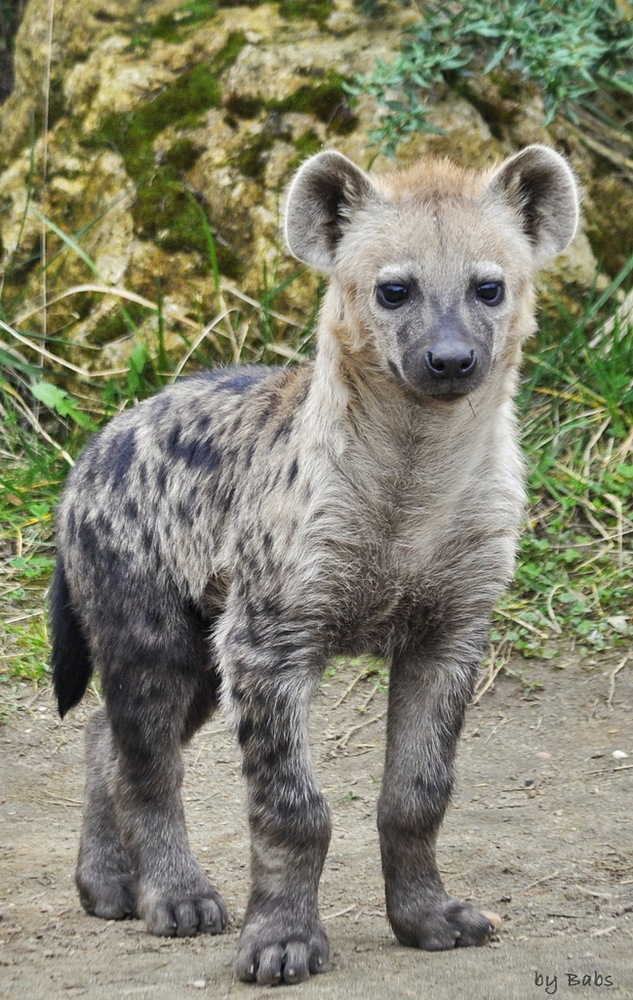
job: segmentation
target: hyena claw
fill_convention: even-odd
[[[217,935],[227,927],[227,913],[223,900],[217,892],[211,890],[210,895],[170,900],[161,900],[153,903],[145,908],[143,915],[149,932],[159,936],[186,937],[202,934]]]
[[[470,904],[447,898],[441,907],[422,908],[413,914],[408,913],[403,919],[390,914],[390,923],[399,942],[406,946],[432,951],[449,950],[456,947],[482,946],[489,942],[495,930],[494,925],[490,918]]]
[[[239,979],[246,982],[255,982],[259,985],[295,984],[305,981],[311,976],[329,970],[329,941],[320,925],[301,931],[280,927],[275,933],[274,924],[269,930],[257,920],[245,925],[241,935],[235,969]]]
[[[112,875],[108,878],[96,876],[93,880],[77,872],[76,881],[81,904],[88,914],[107,920],[120,920],[133,918],[137,916],[137,905],[135,885],[131,873]]]

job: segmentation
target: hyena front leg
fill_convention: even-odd
[[[237,722],[237,732],[243,755],[243,771],[247,781],[251,853],[251,890],[238,949],[236,972],[241,979],[267,985],[300,982],[328,968],[329,944],[319,918],[317,899],[319,881],[331,834],[329,811],[312,772],[307,733],[308,703],[319,674],[319,654],[311,659],[304,646],[277,622],[267,621],[263,627],[244,610],[231,619],[240,625],[225,625],[220,642],[227,702]]]
[[[379,804],[378,817],[388,916],[396,937],[404,945],[432,950],[485,944],[493,929],[490,921],[473,906],[449,898],[442,883],[435,859],[436,838],[450,797],[453,783],[453,758],[466,707],[472,695],[481,648],[481,629],[475,633],[447,636],[424,645],[413,642],[394,656],[390,679],[386,765]]]

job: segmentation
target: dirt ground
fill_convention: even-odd
[[[333,949],[333,970],[291,990],[304,1000],[385,1000],[389,998],[520,1000],[537,996],[633,998],[633,877],[632,854],[633,724],[633,660],[618,670],[624,653],[608,661],[570,664],[563,670],[529,660],[520,667],[531,684],[543,685],[530,691],[514,677],[503,677],[470,709],[458,759],[457,791],[440,839],[440,865],[449,891],[500,913],[504,921],[497,940],[485,948],[430,954],[402,948],[395,942],[385,918],[374,811],[382,767],[385,696],[372,677],[359,679],[359,663],[347,665],[323,682],[313,707],[313,748],[319,776],[333,812],[334,832],[322,884],[321,906]],[[73,871],[81,817],[83,724],[95,702],[94,694],[62,724],[55,715],[50,691],[22,688],[0,728],[1,879],[0,884],[0,997],[15,1000],[56,1000],[60,998],[183,1000],[254,997],[262,988],[238,983],[231,969],[248,886],[248,852],[244,800],[237,752],[221,718],[214,719],[187,751],[186,805],[193,848],[226,899],[233,919],[223,937],[176,940],[149,937],[139,922],[104,922],[83,914],[74,890]]]

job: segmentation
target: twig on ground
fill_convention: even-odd
[[[385,710],[372,718],[351,728],[346,734],[342,736],[336,741],[335,746],[336,749],[344,749],[352,735],[358,731],[372,724],[381,720],[386,714],[386,710]]]
[[[365,666],[356,677],[355,677],[332,707],[333,710],[339,707],[360,680],[367,675],[367,669]]]
[[[620,671],[621,671],[628,661],[630,654],[627,653],[617,666],[612,671],[609,676],[609,691],[606,703],[609,709],[613,710],[612,702],[615,692],[615,678]]]

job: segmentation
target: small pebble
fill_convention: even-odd
[[[612,754],[613,758],[617,760],[622,760],[628,758],[628,754],[626,752],[619,750],[615,750]]]

